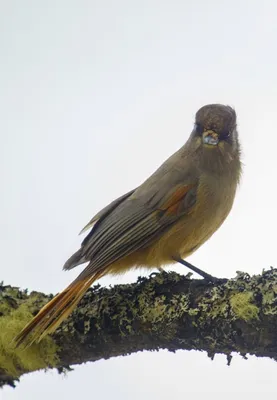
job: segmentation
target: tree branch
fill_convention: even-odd
[[[222,284],[211,284],[203,280],[192,280],[174,273],[164,273],[154,274],[149,278],[140,278],[136,284],[118,285],[112,288],[102,288],[98,285],[90,289],[71,316],[63,323],[53,336],[45,338],[40,344],[36,344],[26,349],[13,349],[12,339],[26,323],[51,297],[41,293],[21,291],[17,288],[0,285],[0,386],[7,384],[14,386],[20,376],[31,371],[47,368],[69,369],[71,365],[133,353],[137,351],[167,349],[174,352],[179,349],[205,350],[211,359],[217,353],[226,354],[230,363],[232,351],[243,355],[254,354],[259,357],[277,358],[277,270],[272,269],[252,277],[244,273],[238,273],[237,277]]]

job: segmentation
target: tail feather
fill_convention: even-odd
[[[38,342],[49,333],[53,333],[64,320],[66,319],[76,306],[92,283],[105,274],[101,273],[98,273],[78,281],[78,278],[73,282],[64,290],[56,296],[42,308],[39,312],[25,327],[17,336],[15,340],[16,347],[25,342],[28,346],[35,342]]]

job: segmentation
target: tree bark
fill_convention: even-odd
[[[165,273],[153,274],[148,278],[139,278],[136,284],[118,285],[112,288],[101,288],[99,285],[89,289],[77,308],[53,335],[27,349],[13,349],[12,339],[26,323],[52,296],[34,292],[29,294],[16,288],[0,285],[0,386],[7,384],[14,386],[19,377],[26,373],[43,368],[56,368],[61,372],[76,364],[130,354],[138,351],[166,349],[174,352],[179,349],[206,351],[208,356],[213,358],[216,353],[226,354],[229,364],[231,360],[231,352],[237,352],[244,356],[251,354],[261,357],[277,358],[277,269],[271,269],[253,277],[240,271],[235,278],[226,282],[212,284],[204,280],[192,280],[174,273]]]

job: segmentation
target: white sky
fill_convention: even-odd
[[[190,258],[191,262],[219,277],[234,277],[237,269],[259,274],[263,268],[277,265],[276,244],[276,158],[277,132],[276,127],[277,93],[277,8],[275,0],[208,0],[140,0],[48,1],[15,0],[0,2],[0,136],[0,177],[2,184],[0,215],[1,277],[5,283],[48,293],[61,291],[78,273],[80,269],[64,273],[61,268],[64,262],[78,247],[81,239],[76,235],[95,213],[113,199],[138,185],[187,140],[192,128],[194,115],[198,108],[207,103],[218,102],[234,106],[237,112],[245,166],[244,178],[231,215],[217,234]],[[209,399],[257,398],[262,395],[277,394],[276,381],[277,364],[270,360],[251,357],[247,362],[236,354],[230,368],[222,355],[212,362],[201,352],[180,352],[172,354],[165,352],[145,353],[79,366],[66,379],[54,372],[29,374],[22,379],[16,390],[6,388],[1,393],[4,399],[19,400],[65,398],[69,400],[87,396],[103,399],[182,399],[192,393],[196,400],[203,395]],[[130,273],[123,277],[102,279],[103,285],[137,280],[137,273]],[[181,273],[188,273],[181,265],[176,270]]]

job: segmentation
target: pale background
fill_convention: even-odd
[[[237,270],[244,270],[252,274],[270,266],[277,266],[276,243],[276,161],[277,129],[276,125],[277,93],[277,6],[275,1],[171,0],[119,0],[77,1],[1,0],[0,5],[0,111],[0,149],[1,201],[0,214],[1,278],[6,283],[30,289],[56,293],[65,287],[77,274],[80,269],[66,273],[60,268],[68,256],[77,249],[81,239],[76,235],[94,213],[118,196],[138,185],[170,155],[186,141],[191,130],[195,111],[206,103],[218,102],[235,106],[238,116],[245,168],[243,180],[231,215],[220,231],[191,258],[191,262],[217,276],[234,277]],[[226,358],[218,355],[212,363],[205,353],[180,351],[173,355],[165,352],[140,354],[79,366],[65,378],[54,372],[31,374],[22,378],[16,389],[6,388],[0,394],[5,399],[17,400],[66,398],[117,399],[183,399],[188,397],[209,399],[258,398],[262,395],[277,394],[277,364],[270,360],[251,357],[246,361],[236,354],[230,367],[226,367]],[[123,277],[101,280],[105,285],[136,280],[138,273],[131,273]],[[179,266],[176,270],[186,274],[186,268]]]

